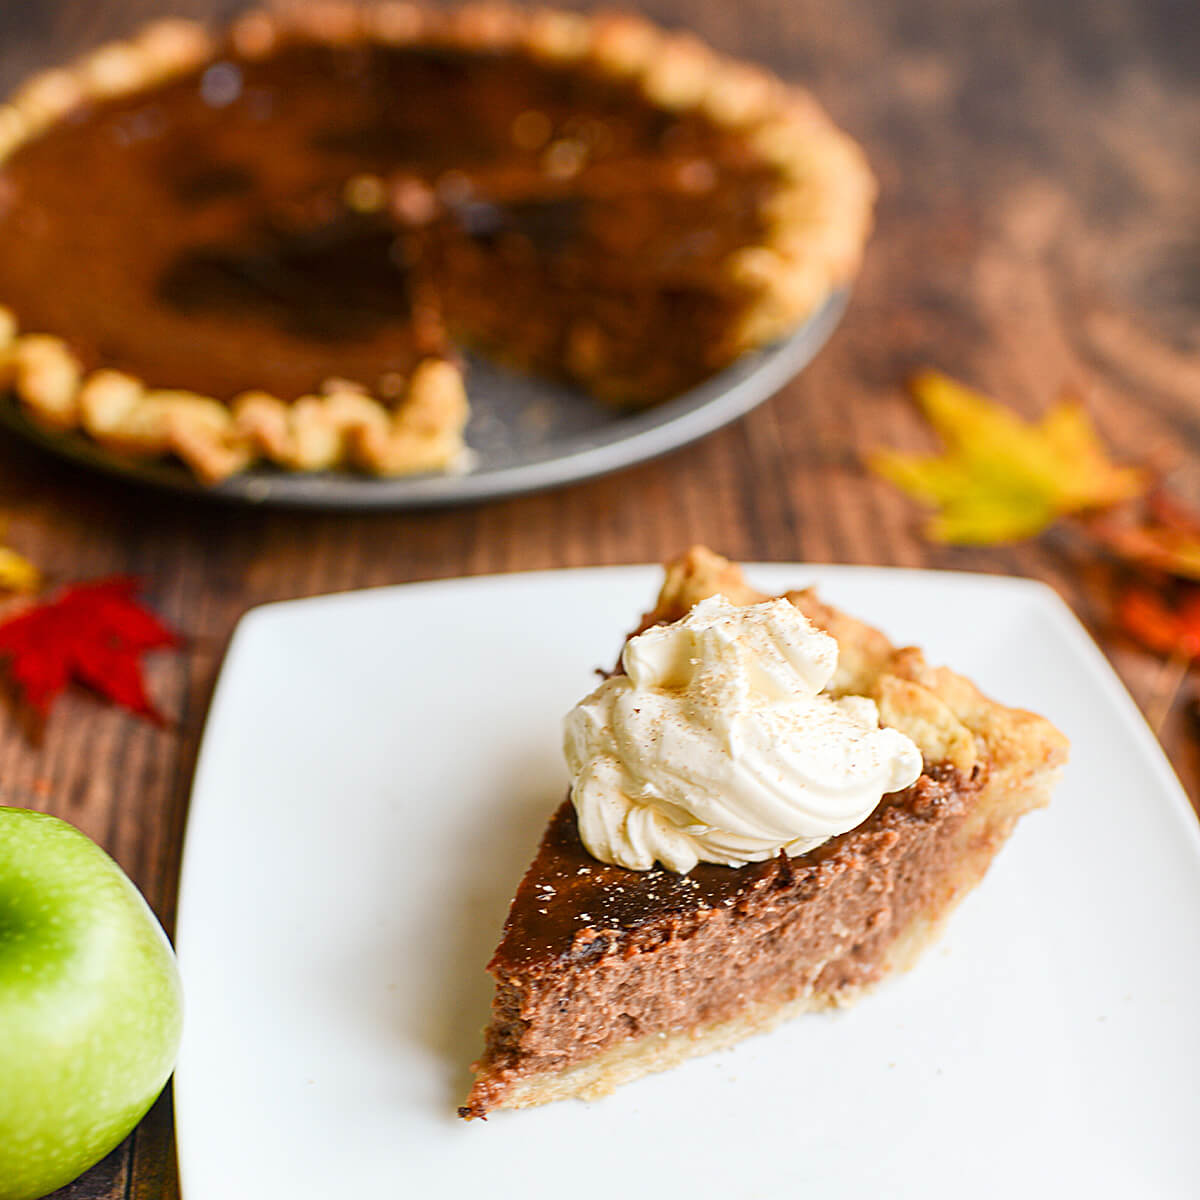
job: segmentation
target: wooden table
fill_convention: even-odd
[[[87,474],[6,437],[0,443],[0,511],[10,518],[8,540],[64,581],[123,571],[144,575],[152,603],[190,638],[185,653],[154,660],[150,684],[175,723],[162,731],[76,693],[62,700],[39,746],[32,743],[12,701],[0,709],[1,802],[54,811],[79,825],[118,858],[171,929],[188,791],[209,694],[234,622],[252,604],[335,590],[479,573],[661,559],[700,539],[738,558],[928,566],[1034,576],[1052,584],[1091,628],[1154,723],[1194,798],[1200,789],[1190,681],[1111,632],[1096,570],[1055,535],[1008,550],[952,550],[923,543],[913,507],[861,469],[860,451],[877,443],[926,448],[930,438],[898,385],[914,365],[935,364],[1032,413],[1068,384],[1084,395],[1106,439],[1130,457],[1172,465],[1184,488],[1196,488],[1200,432],[1200,15],[1192,0],[1095,0],[1087,6],[1016,0],[1000,5],[974,0],[653,0],[651,16],[692,26],[717,45],[806,80],[839,121],[866,144],[882,185],[877,231],[849,316],[814,366],[746,420],[667,459],[560,492],[474,508],[406,515],[307,515],[261,512],[169,497]],[[0,11],[0,88],[7,89],[34,67],[124,31],[164,8],[153,0],[10,0]],[[169,1098],[164,1098],[131,1139],[62,1196],[156,1200],[177,1195]],[[229,5],[199,0],[169,6],[191,14],[228,10]]]

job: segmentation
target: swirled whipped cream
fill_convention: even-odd
[[[910,786],[922,772],[922,756],[914,742],[896,730],[879,727],[877,705],[866,697],[821,695],[837,668],[838,644],[785,599],[738,607],[719,595],[703,600],[681,621],[649,629],[627,643],[622,658],[625,674],[609,678],[565,717],[564,746],[581,837],[590,854],[605,862],[643,871],[657,862],[685,874],[700,861],[736,866],[772,857],[781,849],[796,856],[863,822],[885,794]]]

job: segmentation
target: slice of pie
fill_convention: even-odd
[[[449,468],[461,460],[467,405],[456,345],[476,346],[517,367],[566,379],[618,404],[650,404],[678,393],[748,350],[783,335],[855,274],[870,222],[874,184],[857,146],[836,130],[808,95],[758,68],[716,55],[691,35],[665,32],[638,18],[475,4],[455,10],[307,3],[276,13],[248,12],[220,36],[174,19],[30,80],[0,110],[0,389],[11,386],[29,416],[49,430],[80,433],[119,454],[178,456],[203,480],[216,481],[261,459],[295,471],[343,466],[381,474]]]
[[[978,882],[1021,814],[1045,805],[1067,755],[1067,740],[1041,716],[999,705],[949,669],[929,666],[917,648],[895,648],[882,633],[822,603],[812,591],[796,591],[784,598],[836,642],[837,670],[817,703],[843,707],[875,732],[920,751],[902,789],[885,795],[862,822],[804,852],[759,852],[758,859],[736,867],[703,861],[683,874],[660,865],[640,870],[598,860],[583,843],[581,826],[595,849],[597,837],[569,799],[555,813],[511,907],[502,939],[488,968],[497,984],[492,1016],[464,1118],[571,1097],[595,1098],[627,1081],[736,1041],[802,1011],[849,1004],[893,970],[906,969],[934,938],[958,901]],[[737,567],[700,547],[670,565],[658,602],[638,631],[692,625],[719,631],[731,623],[725,604],[760,607],[767,599],[747,585]],[[672,811],[686,793],[672,787],[704,771],[675,756],[666,785],[650,789],[665,808],[670,835],[706,836],[703,823]],[[646,828],[632,829],[646,813],[626,807],[598,839],[607,848],[621,837],[646,846]],[[762,656],[750,672],[778,676],[777,641],[755,636]],[[659,679],[657,704],[681,686],[678,663]],[[667,662],[658,643],[636,653],[642,661]],[[655,736],[671,739],[666,718],[650,714]],[[756,783],[772,782],[759,757]],[[722,703],[737,703],[737,689],[721,691]],[[605,684],[582,708],[593,714]],[[851,753],[845,762],[861,768],[862,753]],[[695,653],[678,661],[697,671]],[[828,807],[822,791],[815,808]]]

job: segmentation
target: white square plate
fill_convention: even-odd
[[[559,724],[654,594],[660,574],[652,567],[586,570],[423,584],[275,605],[252,612],[238,627],[213,704],[191,802],[177,931],[188,1007],[176,1092],[180,1168],[186,1200],[329,1200],[333,1197],[483,1195],[496,1199],[666,1194],[701,1197],[941,1198],[1052,1195],[1194,1197],[1200,1181],[1200,830],[1159,746],[1099,652],[1052,591],[1030,581],[884,569],[767,565],[749,571],[765,590],[817,582],[824,597],[962,671],[1003,701],[1043,711],[1073,739],[1073,758],[1050,810],[1029,816],[919,967],[840,1014],[804,1016],[773,1033],[625,1087],[598,1103],[569,1102],[467,1124],[456,1118],[491,997],[484,966],[545,819],[564,793]]]

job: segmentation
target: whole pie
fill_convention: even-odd
[[[938,933],[956,903],[980,880],[1021,814],[1046,804],[1067,755],[1067,740],[1043,717],[995,703],[959,674],[927,663],[918,648],[895,648],[881,632],[821,602],[811,590],[784,597],[837,642],[837,667],[826,692],[834,704],[875,702],[872,720],[915,745],[911,784],[883,797],[863,822],[801,854],[780,853],[735,867],[702,861],[688,870],[632,869],[597,859],[584,844],[585,829],[570,798],[553,815],[534,860],[515,894],[502,939],[488,968],[497,983],[492,1015],[464,1118],[571,1097],[595,1098],[634,1078],[736,1041],[802,1011],[849,1004],[891,971],[907,968]],[[678,621],[718,593],[739,607],[768,599],[747,585],[738,567],[699,547],[669,566],[661,595],[640,630]]]
[[[51,431],[76,431],[118,454],[177,456],[205,481],[217,481],[262,459],[294,471],[346,466],[380,474],[446,469],[462,463],[467,401],[456,345],[472,345],[518,368],[566,379],[611,402],[643,406],[669,397],[793,327],[855,273],[869,225],[874,185],[857,146],[833,127],[809,96],[756,67],[718,56],[689,34],[665,32],[638,18],[476,5],[446,12],[387,2],[371,8],[310,3],[283,13],[249,12],[218,36],[192,23],[168,20],[31,80],[0,108],[0,373],[31,419]]]

